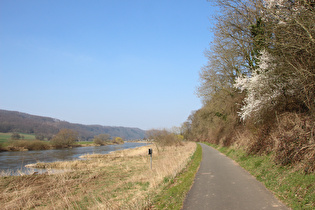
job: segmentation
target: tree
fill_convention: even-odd
[[[240,123],[239,118],[237,113],[244,97],[245,93],[240,93],[234,86],[236,79],[252,75],[258,67],[259,55],[259,51],[265,43],[264,37],[265,37],[264,23],[260,15],[260,7],[261,1],[257,0],[215,0],[215,5],[220,8],[219,16],[216,17],[216,23],[214,28],[215,36],[210,48],[206,53],[208,60],[208,64],[202,68],[200,75],[201,80],[201,84],[198,89],[198,95],[203,99],[203,107],[192,115],[189,123],[185,123],[189,131],[186,135],[196,140],[206,141],[218,144],[229,145],[232,143],[235,129]]]
[[[51,141],[52,145],[53,145],[58,148],[67,147],[72,145],[78,138],[78,133],[75,131],[68,129],[62,129],[53,137]]]
[[[284,0],[280,1],[264,0],[259,8],[260,12],[260,24],[252,25],[251,29],[253,36],[253,41],[256,51],[257,64],[255,70],[251,74],[245,75],[240,75],[236,80],[235,87],[245,90],[247,94],[240,112],[240,116],[243,120],[250,117],[254,117],[256,121],[262,120],[262,116],[266,116],[266,113],[291,111],[308,112],[315,118],[315,99],[314,95],[315,91],[315,38],[315,15],[314,4],[309,1],[294,1]]]
[[[15,132],[13,134],[12,132],[11,139],[13,140],[17,140],[21,139],[21,135],[19,133]]]
[[[108,134],[98,134],[100,135],[95,136],[93,140],[94,143],[97,144],[102,145],[106,144],[106,142],[110,141],[110,135]]]
[[[272,46],[266,50],[275,58],[277,64],[275,73],[281,77],[285,83],[287,81],[287,88],[283,89],[283,93],[286,97],[286,105],[285,109],[290,109],[290,107],[293,103],[299,106],[299,111],[303,111],[306,108],[314,118],[315,114],[315,57],[315,5],[314,1],[308,0],[298,0],[294,1],[288,0],[277,1],[265,0],[265,4],[263,16],[270,34],[274,34],[269,39],[269,45]],[[291,95],[289,94],[295,91],[295,94]]]
[[[314,167],[308,167],[313,164],[314,148],[314,139],[315,99],[315,7],[314,0],[212,0],[210,1],[220,8],[214,29],[215,35],[210,47],[206,54],[208,61],[207,65],[202,68],[200,75],[201,83],[197,91],[203,102],[202,108],[192,113],[182,127],[184,136],[189,140],[202,141],[228,146],[233,143],[244,148],[248,154],[261,154],[273,151],[279,161],[291,162],[290,157],[300,161],[301,165],[305,165],[305,171],[314,171]],[[303,156],[303,160],[298,157]]]
[[[220,8],[220,15],[216,17],[216,23],[214,28],[215,34],[214,40],[209,51],[207,51],[208,63],[200,72],[201,84],[198,89],[198,94],[206,104],[217,93],[223,91],[228,95],[234,95],[236,90],[232,87],[242,88],[246,95],[240,114],[241,119],[245,119],[245,113],[253,113],[256,117],[264,115],[264,110],[270,113],[290,111],[308,112],[315,118],[315,58],[315,5],[313,0],[283,0],[279,1],[271,0],[213,0],[214,4]],[[241,81],[244,85],[245,80],[249,81],[247,88],[239,86]],[[263,66],[266,62],[269,66],[268,69]],[[269,61],[266,60],[267,54]]]
[[[36,134],[35,137],[37,140],[44,140],[45,138],[46,137],[42,134]]]
[[[283,100],[284,102],[283,96],[284,97],[282,89],[287,88],[287,83],[283,81],[281,83],[281,78],[274,72],[276,66],[274,65],[272,56],[265,51],[262,50],[258,67],[250,76],[239,77],[237,78],[234,86],[242,91],[246,90],[247,94],[244,100],[244,104],[241,108],[241,110],[239,113],[241,119],[244,120],[250,117],[255,118],[256,121],[262,120],[264,114],[266,117],[266,112],[269,112],[279,105]],[[294,95],[294,92],[290,93]]]
[[[124,142],[123,138],[119,137],[115,137],[113,141],[113,143],[118,144],[124,144]]]
[[[170,132],[165,129],[161,130],[153,129],[152,130],[148,130],[146,133],[147,137],[151,140],[154,140],[158,146],[164,147],[165,146],[182,146],[182,141],[183,139],[178,135],[174,133]]]
[[[213,28],[214,34],[214,39],[211,44],[210,49],[206,51],[206,56],[208,59],[208,64],[202,68],[200,75],[201,84],[198,88],[197,93],[199,97],[201,97],[204,102],[211,99],[217,92],[223,91],[227,94],[234,94],[233,84],[236,78],[241,75],[249,75],[255,68],[256,57],[255,50],[251,26],[256,24],[258,18],[257,14],[258,12],[256,0],[215,0],[213,4],[220,8],[219,16],[215,17],[216,23]]]

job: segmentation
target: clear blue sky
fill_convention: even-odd
[[[201,100],[194,94],[198,85],[200,68],[207,63],[204,53],[212,39],[210,18],[215,9],[205,0],[42,0],[0,0],[0,109],[24,112],[31,114],[51,117],[75,123],[135,127],[143,129],[160,128],[169,128],[182,125],[192,111],[201,108]]]

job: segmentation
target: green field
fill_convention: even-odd
[[[1,133],[0,131],[0,143],[5,143],[11,140],[11,137],[12,133]],[[24,139],[27,140],[35,140],[35,136],[34,134],[30,134],[18,133],[22,136],[24,136]]]
[[[78,141],[73,143],[75,144],[74,145],[86,146],[90,146],[88,145],[92,146],[95,145],[93,141]]]

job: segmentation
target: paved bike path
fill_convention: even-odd
[[[269,191],[259,182],[255,178],[229,158],[225,156],[213,148],[201,143],[202,149],[202,159],[200,167],[195,178],[194,183],[185,200],[183,210],[196,210],[200,209],[205,210],[246,210],[267,209],[265,210],[273,209],[280,210],[289,209],[274,197],[274,195]]]

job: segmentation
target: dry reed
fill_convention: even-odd
[[[38,163],[36,167],[71,169],[71,171],[57,174],[43,174],[15,177],[0,177],[0,203],[2,203],[2,209],[106,209],[142,209],[150,205],[152,196],[160,192],[168,180],[176,176],[186,165],[196,148],[196,144],[191,142],[186,142],[183,146],[175,147],[177,146],[166,147],[158,150],[155,145],[146,146],[134,149],[125,150],[103,155],[94,154],[85,156],[86,160],[49,163]],[[149,147],[153,148],[153,167],[150,171],[149,157],[147,153]]]

